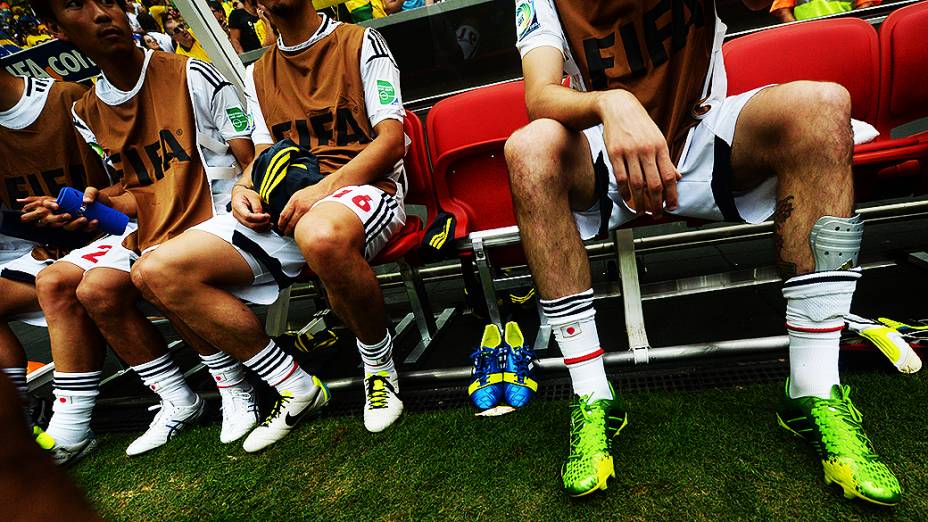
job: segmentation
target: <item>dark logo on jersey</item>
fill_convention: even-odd
[[[120,180],[124,175],[124,169],[127,164],[136,175],[141,186],[146,186],[164,178],[165,173],[169,172],[175,162],[187,162],[191,160],[190,156],[176,139],[174,133],[168,130],[160,130],[159,135],[159,140],[145,146],[126,148],[119,152],[111,154],[109,158],[114,170],[113,177]]]
[[[42,195],[57,196],[62,187],[71,186],[82,191],[86,186],[86,172],[81,164],[69,166],[67,174],[64,168],[60,168],[37,173],[8,176],[3,179],[9,200],[1,202],[7,208],[18,209],[23,206],[15,200],[31,196]],[[70,174],[70,184],[68,174]]]
[[[271,132],[276,142],[289,138],[301,146],[311,150],[316,147],[336,146],[341,147],[354,143],[367,144],[371,139],[355,118],[350,109],[342,107],[332,111],[311,116],[307,119],[281,122],[272,126]]]
[[[642,49],[638,36],[638,31],[634,22],[626,22],[619,27],[619,33],[626,55],[631,77],[638,77],[648,72],[644,56],[645,50],[650,58],[651,67],[655,68],[667,62],[669,58],[664,42],[670,38],[670,54],[675,53],[685,47],[691,26],[704,27],[705,18],[701,0],[661,0],[655,7],[644,13],[642,18],[644,39],[646,49]],[[601,54],[603,50],[612,48],[616,43],[616,35],[615,31],[601,38],[588,38],[583,41],[583,52],[585,56],[593,90],[608,89],[608,78],[607,71],[615,66],[615,57]],[[657,21],[670,12],[669,23],[659,26]]]

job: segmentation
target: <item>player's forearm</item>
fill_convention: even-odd
[[[527,105],[530,119],[549,118],[555,120],[568,127],[579,131],[602,123],[610,104],[614,104],[618,99],[626,97],[635,97],[630,91],[618,90],[587,92],[574,91],[560,85],[550,84],[532,91],[527,91]]]
[[[401,124],[397,126],[401,129],[398,136],[395,132],[387,133],[380,133],[364,150],[342,167],[332,174],[326,177],[321,183],[325,183],[328,192],[333,192],[344,187],[349,186],[373,184],[384,179],[393,169],[397,162],[401,160],[405,154],[405,147]]]
[[[131,217],[137,217],[137,203],[133,195],[120,183],[99,190],[97,198],[100,202],[109,206]]]

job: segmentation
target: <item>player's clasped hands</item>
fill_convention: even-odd
[[[46,226],[52,228],[61,228],[68,231],[83,231],[90,232],[95,230],[99,224],[97,220],[89,220],[83,216],[75,218],[68,213],[61,212],[55,197],[47,196],[31,196],[16,200],[23,205],[21,221],[25,223],[33,223],[38,226]],[[97,200],[99,190],[93,187],[87,187],[84,192],[83,203],[87,205]]]
[[[654,216],[661,216],[664,209],[673,210],[677,208],[677,182],[681,177],[672,163],[665,137],[635,96],[624,90],[605,91],[600,98],[599,109],[604,128],[604,142],[612,164],[619,192],[632,209],[639,213],[648,213]]]

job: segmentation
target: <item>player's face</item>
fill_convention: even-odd
[[[114,0],[52,0],[51,7],[55,17],[58,37],[71,42],[77,47],[92,57],[96,55],[111,56],[133,51],[134,45],[126,14]]]
[[[297,14],[305,8],[305,5],[308,0],[257,0],[257,6],[263,8],[266,12],[270,13],[271,17],[288,17]]]

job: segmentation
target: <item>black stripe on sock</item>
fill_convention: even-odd
[[[783,286],[784,288],[801,286],[819,283],[836,282],[855,282],[860,278],[859,275],[850,275],[853,273],[843,274],[834,273],[826,276],[816,277],[810,277],[797,280],[789,280],[785,282]]]
[[[588,311],[594,310],[594,307],[592,303],[586,304],[577,306],[577,307],[557,312],[552,312],[544,311],[545,315],[550,318],[559,318],[568,317],[574,315],[578,315]]]

